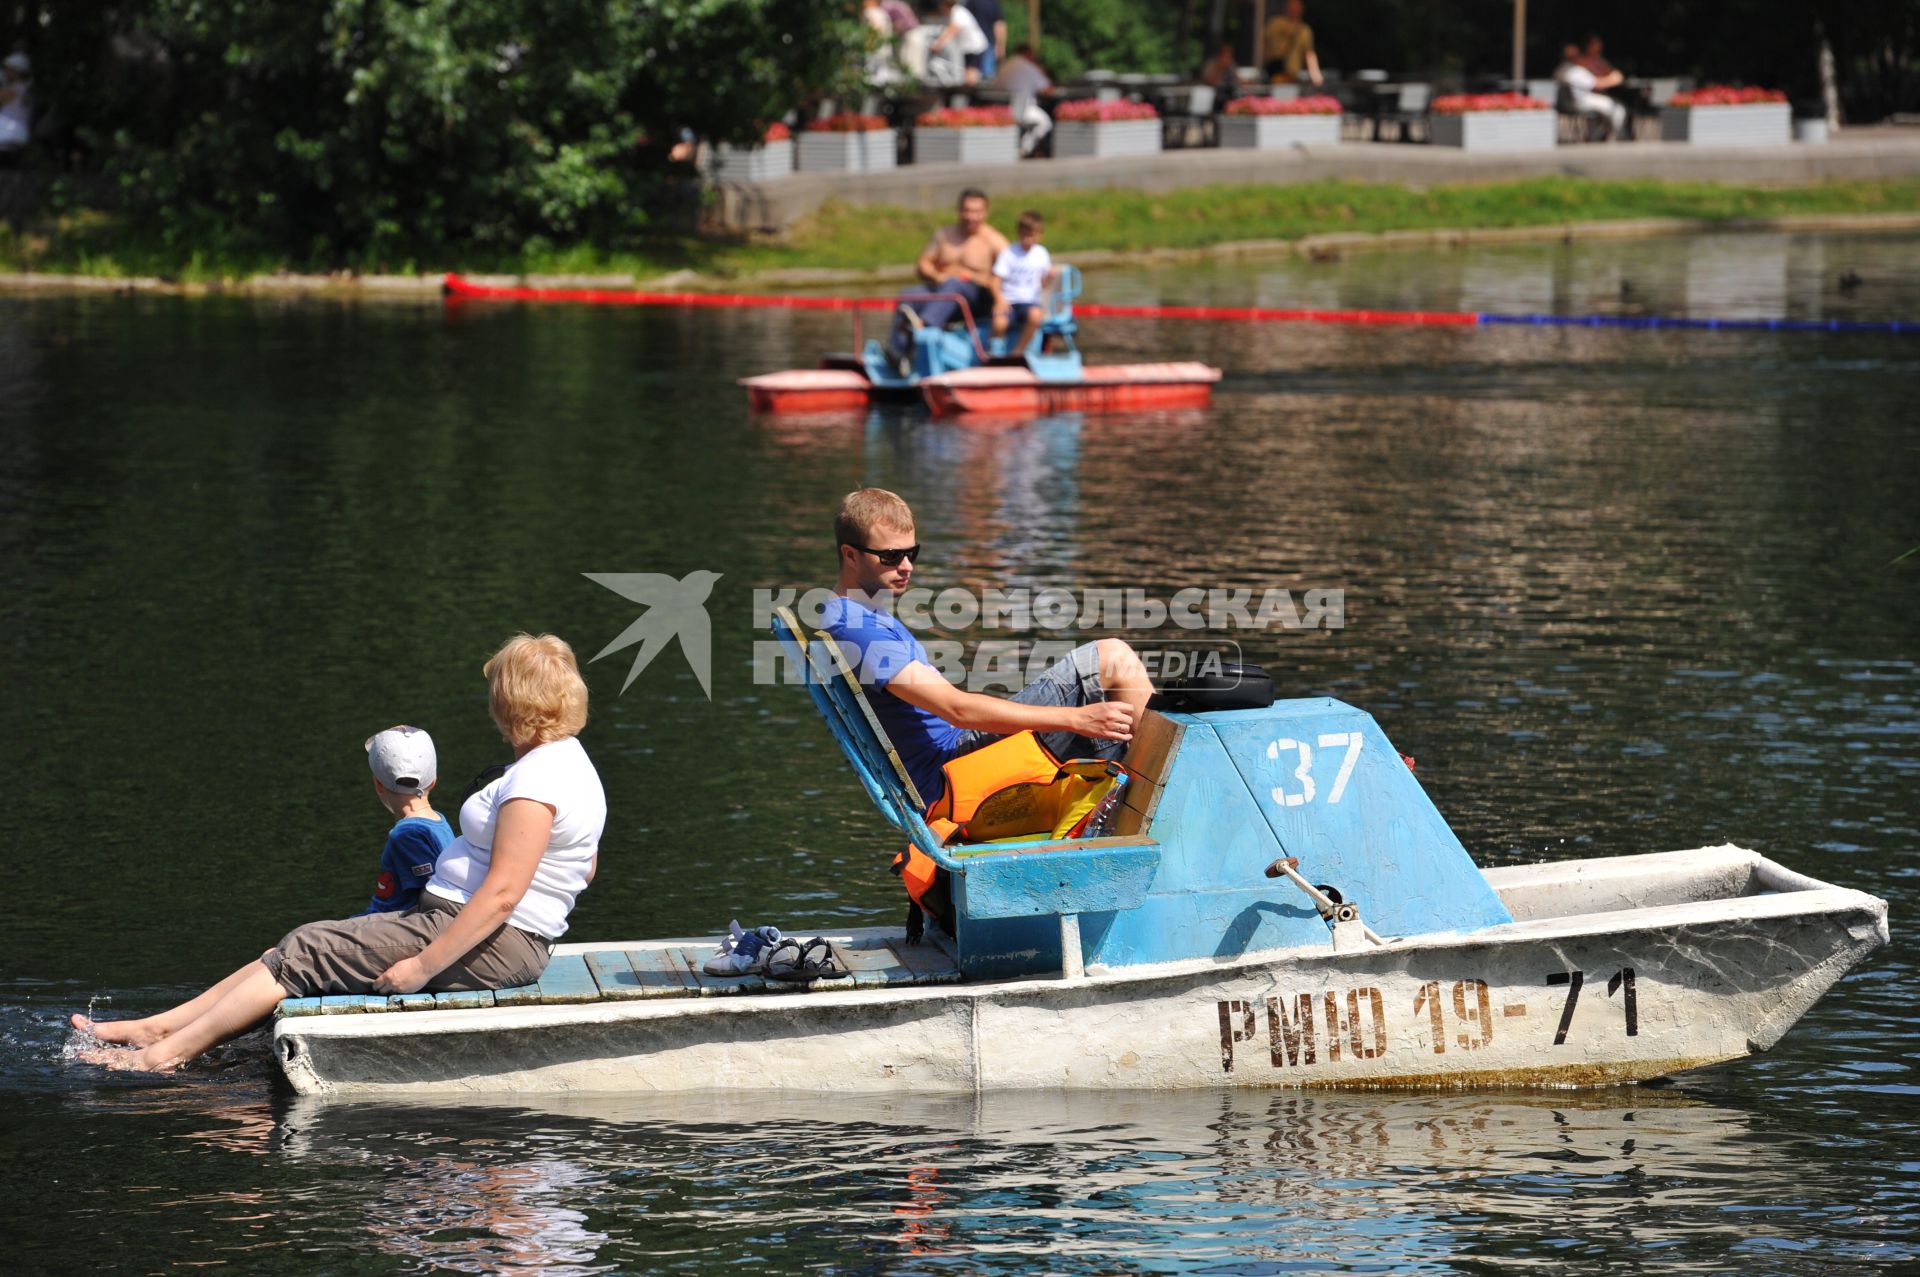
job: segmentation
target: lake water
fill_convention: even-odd
[[[1911,336],[1351,328],[1099,321],[1082,338],[1098,358],[1200,357],[1227,371],[1209,411],[980,428],[892,413],[820,423],[754,419],[732,380],[846,346],[846,317],[789,313],[390,305],[231,299],[0,297],[0,767],[8,888],[0,902],[0,1175],[15,1270],[476,1271],[1341,1272],[1896,1272],[1920,1266],[1920,977],[1909,938],[1920,865],[1920,554],[1920,396],[1920,340]],[[715,570],[713,699],[670,650],[621,694],[628,654],[592,664],[594,754],[612,807],[600,876],[573,916],[576,937],[716,932],[732,917],[800,930],[898,921],[889,836],[797,690],[753,683],[752,590],[828,580],[833,503],[861,482],[896,488],[918,509],[926,584],[1344,589],[1345,628],[1241,636],[1287,695],[1336,695],[1372,712],[1482,865],[1737,843],[1891,903],[1894,943],[1837,986],[1772,1053],[1647,1089],[1431,1096],[1238,1092],[846,1099],[634,1096],[407,1106],[301,1102],[277,1090],[256,1038],[172,1078],[107,1077],[63,1059],[65,1013],[98,1000],[108,1015],[156,1010],[226,972],[298,922],[362,907],[383,835],[359,742],[395,720],[431,727],[449,789],[502,752],[487,722],[479,662],[511,630],[557,630],[591,656],[636,612],[581,573]],[[1920,237],[1745,235],[1102,272],[1088,281],[1099,300],[1910,319],[1920,316]]]

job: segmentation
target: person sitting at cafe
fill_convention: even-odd
[[[881,0],[881,7],[889,18],[894,36],[903,36],[920,25],[920,20],[912,8],[903,0]]]
[[[1588,34],[1583,41],[1578,61],[1598,78],[1620,74],[1604,55],[1604,42],[1598,34]]]
[[[1202,67],[1199,78],[1201,83],[1215,90],[1215,106],[1217,110],[1236,95],[1240,87],[1240,72],[1231,43],[1222,43]]]
[[[941,29],[927,48],[927,78],[939,84],[972,84],[978,79],[979,56],[991,46],[974,14],[957,0],[940,0],[939,10]]]
[[[883,87],[896,82],[900,75],[894,51],[896,38],[893,23],[880,0],[863,0],[861,16],[866,28],[865,36],[867,49],[864,68],[864,80],[869,86]]]
[[[1563,47],[1562,62],[1553,74],[1561,101],[1555,105],[1565,113],[1597,116],[1605,122],[1608,140],[1618,140],[1626,123],[1627,111],[1624,105],[1600,91],[1620,84],[1624,77],[1611,67],[1604,76],[1597,75],[1584,63],[1580,48],[1570,43]]]
[[[966,59],[968,84],[994,81],[1006,56],[1007,24],[999,0],[962,0],[987,38],[987,47],[981,52]]]
[[[30,64],[27,54],[16,52],[8,55],[0,65],[0,153],[17,151],[26,147],[32,134],[32,111],[28,84]]]
[[[1305,74],[1317,88],[1324,83],[1314,44],[1312,28],[1303,21],[1304,0],[1287,0],[1284,11],[1268,22],[1262,43],[1263,68],[1272,83],[1295,83]]]
[[[1051,132],[1053,121],[1041,103],[1041,97],[1053,88],[1052,82],[1039,62],[1031,45],[1024,45],[999,68],[998,85],[1008,93],[1010,109],[1020,130],[1020,153],[1023,157],[1031,155],[1039,144]]]

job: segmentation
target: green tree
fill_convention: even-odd
[[[1073,77],[1092,67],[1122,72],[1165,72],[1186,73],[1196,69],[1202,59],[1197,31],[1183,34],[1181,5],[1159,0],[1042,0],[1041,59],[1057,78]],[[1009,49],[1028,41],[1028,15],[1025,0],[1002,0],[1008,24]]]
[[[512,251],[532,241],[620,244],[642,232],[666,190],[666,147],[687,127],[714,139],[747,142],[806,97],[843,84],[856,64],[859,36],[852,15],[830,5],[824,13],[779,0],[147,0],[118,6],[56,5],[46,11],[37,62],[54,70],[45,89],[69,156],[112,179],[131,213],[183,245],[217,236],[249,238],[315,264],[377,262],[455,248]]]

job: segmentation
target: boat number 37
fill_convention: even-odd
[[[1271,788],[1273,802],[1284,807],[1300,806],[1314,801],[1319,790],[1313,773],[1314,747],[1305,740],[1282,738],[1270,743],[1266,750],[1266,758],[1283,763],[1298,763],[1292,768],[1291,785],[1285,782]],[[1320,734],[1316,741],[1320,750],[1344,750],[1336,773],[1325,794],[1328,805],[1340,803],[1361,751],[1364,739],[1361,732]]]

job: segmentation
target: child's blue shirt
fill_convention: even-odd
[[[432,818],[408,817],[397,822],[390,831],[384,847],[374,893],[364,914],[404,911],[416,904],[422,888],[432,876],[438,855],[452,842],[454,835],[446,819],[437,813]]]

